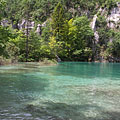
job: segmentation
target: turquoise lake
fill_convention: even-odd
[[[56,66],[39,66],[38,63],[21,63],[14,65],[0,66],[0,120],[120,120],[120,63],[101,63],[67,62],[57,64]]]

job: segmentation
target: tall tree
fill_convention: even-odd
[[[53,35],[53,37],[54,35],[57,41],[62,41],[64,36],[64,31],[65,19],[64,10],[61,3],[58,3],[53,12],[52,17],[52,29],[53,33],[52,31]]]
[[[23,6],[22,5],[23,9],[23,14],[22,14],[26,20],[25,32],[26,38],[26,63],[28,61],[29,49],[28,47],[29,43],[29,31],[30,33],[29,28],[30,16],[31,18],[30,14],[31,8],[30,3],[31,5],[31,0],[24,0],[22,4]]]
[[[60,3],[58,3],[53,12],[52,17],[52,23],[51,21],[52,25],[51,23],[52,29],[52,35],[51,40],[50,38],[52,44],[54,43],[56,53],[55,51],[55,55],[60,55],[61,57],[65,57],[66,51],[65,53],[66,49],[66,44],[67,38],[66,34],[67,36],[67,32],[68,28],[67,30],[68,23],[65,18],[64,10],[62,4]]]

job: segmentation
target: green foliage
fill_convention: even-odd
[[[74,35],[72,36],[74,36],[73,39],[74,43],[73,41],[74,55],[77,55],[78,58],[78,56],[81,57],[85,57],[85,59],[88,59],[91,55],[92,51],[91,50],[92,40],[94,35],[93,32],[89,26],[89,21],[87,17],[84,16],[76,18],[73,22],[74,27],[75,26],[73,30]]]
[[[19,49],[14,43],[8,42],[7,41],[6,46],[5,52],[8,54],[8,58],[14,59],[17,60],[19,58],[17,58],[19,54]]]
[[[29,21],[35,21],[35,23],[42,23],[46,21],[46,26],[41,29],[42,31],[40,36],[36,34],[35,30],[29,30],[25,28],[23,31],[28,31],[27,35],[22,31],[10,29],[7,26],[6,28],[0,25],[0,56],[8,58],[17,59],[20,61],[26,61],[25,56],[26,58],[26,47],[28,54],[28,61],[37,61],[41,60],[45,58],[53,59],[57,55],[63,60],[76,60],[88,61],[92,57],[94,52],[93,49],[94,34],[90,27],[90,21],[93,16],[98,12],[99,8],[106,8],[109,13],[112,8],[116,6],[116,1],[114,0],[86,0],[60,0],[58,4],[58,0],[6,0],[6,3],[4,0],[0,0],[0,19],[5,18],[9,20],[13,25],[17,25],[23,18]],[[107,27],[107,23],[106,18],[99,13],[96,24],[96,30],[98,31],[99,37],[98,48],[97,52],[101,55],[106,57],[110,55],[117,57],[120,57],[120,45],[119,39],[120,35]],[[109,42],[110,38],[113,39],[113,42]],[[104,50],[101,52],[102,48]]]
[[[51,23],[53,36],[55,36],[58,41],[61,41],[63,38],[64,31],[65,17],[64,19],[65,15],[64,17],[64,11],[62,6],[61,3],[58,3],[53,12],[52,17],[52,22]]]
[[[42,36],[41,34],[42,39],[46,42],[48,42],[50,37],[51,32],[50,28],[51,29],[50,21],[47,21],[46,25],[47,26],[43,28],[42,31]]]
[[[68,28],[68,22],[66,21],[64,11],[62,6],[61,3],[58,3],[54,10],[54,11],[52,15],[51,28],[52,26],[52,37],[50,38],[50,42],[49,44],[51,49],[53,49],[55,55],[57,55],[57,54],[61,56],[61,57],[65,57],[66,55],[66,50],[67,52],[66,47],[67,42],[68,38],[67,40]]]
[[[97,19],[96,26],[99,28],[104,27],[102,28],[106,27],[107,23],[106,18],[103,16],[99,15]]]
[[[108,44],[107,52],[108,50],[109,55],[113,56],[114,57],[119,58],[120,56],[120,32],[116,32],[118,33],[115,33],[115,35],[111,43],[110,41]]]
[[[112,30],[111,32],[110,28],[107,27],[107,22],[104,16],[98,16],[96,24],[98,33],[99,35],[99,44],[100,46],[105,45],[105,47],[107,47],[107,43],[109,40],[111,36],[112,38]]]
[[[4,14],[4,10],[6,3],[4,0],[0,0],[0,22]]]
[[[40,52],[41,40],[39,36],[33,31],[31,31],[29,38],[29,43],[28,47],[29,51],[29,56],[28,57],[29,61],[39,61],[39,60],[41,56],[39,55],[41,55]]]
[[[40,41],[40,37],[33,31],[32,30],[29,36],[29,38],[28,51],[29,49],[28,54],[28,61],[39,61],[40,57],[40,46],[41,42]],[[26,58],[25,54],[26,50],[25,48],[26,48],[25,42],[26,44],[26,37],[23,32],[19,31],[20,32],[16,32],[16,36],[15,38],[10,40],[11,43],[15,44],[17,48],[19,48],[18,60],[21,61],[26,61],[25,56]]]
[[[12,37],[11,33],[9,29],[10,28],[5,28],[1,26],[0,27],[0,56],[2,56],[3,55],[7,57],[8,54],[5,52],[7,42],[8,42],[10,37]]]
[[[109,11],[114,7],[116,7],[116,2],[118,1],[114,0],[107,0],[105,3],[105,4]]]
[[[25,12],[25,7],[23,6],[26,6],[26,10],[28,6],[29,7],[29,11],[31,18],[35,21],[39,21],[43,22],[47,20],[51,15],[51,14],[58,3],[58,0],[6,0],[7,4],[6,9],[6,16],[12,20],[15,21],[21,20],[24,16],[23,16]],[[116,5],[116,3],[118,0],[85,0],[59,0],[60,3],[62,3],[64,10],[68,19],[71,19],[72,17],[79,16],[85,14],[89,16],[90,17],[97,13],[98,10],[101,6],[106,7],[107,7],[109,11],[112,8]],[[26,5],[27,3],[27,7]]]

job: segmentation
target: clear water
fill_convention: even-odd
[[[0,68],[0,120],[59,120],[120,120],[120,64],[116,63],[93,63],[67,62],[65,63],[61,63],[55,66],[43,67],[40,66],[36,63],[21,63],[16,65],[2,66]]]

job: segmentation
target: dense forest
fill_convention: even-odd
[[[102,61],[119,62],[120,54],[120,29],[119,31],[120,24],[118,12],[120,12],[120,5],[118,0],[58,0],[42,0],[0,0],[0,22],[1,20],[0,27],[0,61],[4,61],[4,60],[8,59],[12,61],[19,61],[23,62],[25,61],[29,62],[34,61],[41,61],[47,58],[51,60],[60,58],[63,61]]]

